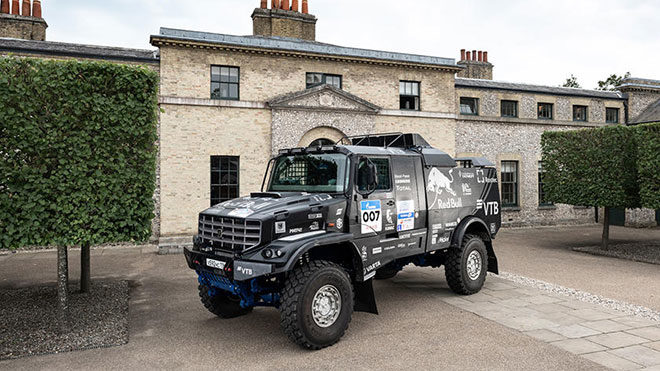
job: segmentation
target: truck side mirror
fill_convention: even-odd
[[[378,175],[376,165],[371,161],[367,158],[361,158],[358,173],[358,192],[362,195],[366,197],[372,193],[377,189],[378,183]]]

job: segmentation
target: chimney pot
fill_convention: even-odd
[[[261,0],[260,7],[262,9],[267,9],[267,5],[268,1],[266,0]]]
[[[42,18],[42,12],[41,1],[39,0],[34,0],[33,3],[32,16],[38,18]]]
[[[299,1],[297,0],[292,0],[291,10],[295,12],[299,12]]]
[[[483,61],[487,63],[488,61],[488,53],[489,52],[485,51],[483,53]]]
[[[20,15],[19,2],[19,0],[12,0],[12,5],[11,14],[16,15]]]
[[[22,3],[22,15],[25,16],[31,16],[31,7],[30,0],[23,0]]]
[[[478,51],[474,50],[472,52],[472,60],[475,61],[477,60],[477,52]]]
[[[278,0],[271,0],[271,9],[279,9],[280,7],[280,1]]]
[[[464,61],[466,57],[466,49],[461,49],[461,61]]]
[[[472,52],[468,51],[466,53],[466,59],[464,59],[468,61],[471,60],[471,53]]]
[[[0,11],[1,13],[8,14],[10,13],[10,5],[9,0],[1,0]]]
[[[302,0],[302,13],[307,14],[309,13],[308,2],[308,0]]]
[[[478,51],[478,61],[482,62],[483,60],[483,51]]]
[[[281,9],[286,10],[290,10],[289,4],[289,0],[282,0],[281,3]]]

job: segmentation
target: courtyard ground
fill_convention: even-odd
[[[185,265],[181,255],[157,256],[153,247],[93,250],[93,279],[128,279],[131,284],[129,343],[124,346],[26,358],[0,362],[2,369],[111,369],[159,368],[166,369],[214,369],[222,366],[243,369],[341,369],[406,368],[487,369],[602,369],[603,365],[618,369],[640,369],[644,367],[660,367],[659,323],[557,294],[518,284],[491,275],[483,292],[471,297],[457,297],[448,289],[441,269],[409,268],[392,280],[376,282],[375,286],[380,316],[356,313],[346,336],[336,346],[316,352],[303,351],[288,341],[279,328],[279,312],[261,307],[248,316],[231,320],[219,320],[204,310],[197,297],[195,275]],[[503,230],[495,245],[502,270],[575,288],[615,299],[659,309],[660,268],[653,265],[577,253],[569,249],[598,235],[598,226],[574,228],[551,228]],[[36,252],[0,256],[0,289],[31,286],[55,281],[55,252]],[[654,230],[634,231],[634,238],[658,238]],[[77,276],[77,251],[71,254],[72,278]],[[627,238],[629,231],[614,231],[615,238]]]

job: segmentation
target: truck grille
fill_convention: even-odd
[[[261,221],[250,221],[240,218],[235,218],[205,215],[200,215],[199,222],[199,235],[206,241],[210,242],[213,247],[221,250],[240,251],[260,245],[261,240]]]

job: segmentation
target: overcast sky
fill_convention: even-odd
[[[403,52],[459,59],[459,49],[488,50],[490,61],[495,65],[494,78],[498,80],[554,85],[560,85],[572,73],[584,88],[594,88],[598,81],[613,73],[620,74],[630,71],[633,76],[660,79],[660,0],[463,0],[459,1],[431,0],[309,0],[310,12],[318,17],[317,41],[347,46]],[[160,26],[239,35],[252,34],[251,12],[260,5],[258,0],[42,0],[44,17],[48,23],[47,40],[151,49],[148,35],[157,34]]]

